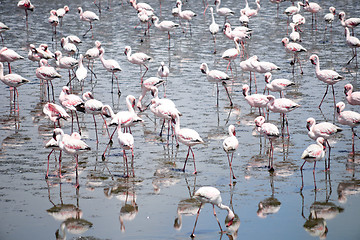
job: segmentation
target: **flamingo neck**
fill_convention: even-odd
[[[133,107],[130,101],[130,98],[127,97],[126,100],[126,104],[129,112],[134,113],[135,112]]]
[[[214,16],[213,11],[211,11],[212,23],[213,24],[215,24],[215,20]]]
[[[348,28],[345,28],[346,38],[348,41],[350,37],[350,32]]]
[[[231,209],[227,206],[221,203],[217,206],[221,209],[224,209],[228,211],[228,216],[227,214],[228,219],[232,219],[236,216],[235,215]]]
[[[321,71],[320,68],[320,63],[319,58],[317,58],[315,70],[316,70],[316,73],[319,73]]]
[[[176,121],[175,126],[175,132],[177,135],[180,130],[180,118],[177,114],[175,121]]]
[[[115,114],[111,107],[109,105],[105,105],[103,108],[108,110],[110,114],[111,118],[114,118]]]
[[[3,69],[3,65],[1,62],[0,67],[0,79],[3,79],[4,77]]]

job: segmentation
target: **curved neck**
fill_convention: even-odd
[[[177,134],[179,132],[180,128],[180,118],[177,114],[175,121],[176,121],[175,126],[175,133]]]
[[[154,21],[155,27],[159,28],[160,27],[159,22],[159,18],[156,18]]]
[[[112,119],[115,115],[112,109],[109,105],[104,105],[103,108],[105,110],[109,110],[107,111],[111,114],[110,115]]]
[[[211,11],[212,23],[213,24],[215,24],[215,21],[213,11]]]
[[[320,63],[319,58],[317,58],[316,63],[315,69],[317,73],[320,72]]]
[[[350,32],[348,28],[346,27],[345,29],[346,37],[347,41],[350,37]]]
[[[236,216],[235,215],[231,209],[227,206],[221,203],[217,206],[221,209],[224,209],[228,211],[228,218],[232,219]]]
[[[126,100],[126,104],[129,112],[135,112],[129,97],[127,97]]]

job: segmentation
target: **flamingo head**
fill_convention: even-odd
[[[127,55],[128,55],[128,53],[130,50],[131,49],[130,46],[126,46],[125,49],[124,54]]]
[[[65,13],[68,13],[69,12],[69,8],[66,4],[64,7]]]
[[[346,96],[348,96],[348,92],[352,89],[352,85],[350,84],[346,84],[344,87],[344,92]]]
[[[287,38],[283,38],[282,41],[283,45],[285,46],[289,43],[289,39]]]
[[[311,55],[309,59],[310,59],[310,60],[313,65],[317,65],[318,60],[318,56],[314,54],[312,55]]]
[[[219,0],[215,0],[214,5],[217,6],[215,5],[219,4]]]
[[[336,14],[336,10],[335,7],[329,7],[329,11],[334,15]]]
[[[338,114],[342,113],[341,112],[345,107],[345,103],[341,101],[342,102],[338,102],[336,105],[336,109]]]
[[[58,60],[61,58],[62,54],[60,51],[56,51],[55,54],[55,59]]]
[[[344,20],[343,19],[345,16],[345,12],[340,12],[339,15],[338,15],[340,20]]]
[[[255,118],[254,122],[255,122],[256,127],[261,127],[264,122],[265,122],[265,118],[262,116],[257,116],[259,117]]]
[[[308,130],[309,132],[311,127],[315,122],[315,119],[313,118],[308,118],[307,121],[306,127]]]
[[[78,7],[78,13],[82,14],[80,13],[83,11],[81,7]]]
[[[56,10],[52,10],[51,9],[50,14],[53,15],[57,16],[57,14]]]
[[[151,19],[152,21],[153,24],[154,22],[159,20],[159,18],[158,17],[154,15],[154,17],[153,15]]]
[[[206,74],[208,69],[207,64],[206,63],[202,63],[200,67],[201,72],[204,74]]]
[[[182,6],[182,4],[181,0],[177,0],[176,5],[176,7]]]
[[[246,83],[245,86],[244,84],[242,88],[243,92],[243,94],[246,98],[249,88],[249,87]]]
[[[235,127],[234,125],[230,125],[229,128],[229,132],[230,132],[235,136],[236,136],[236,132]]]
[[[326,140],[322,137],[318,137],[316,140],[316,142],[322,145],[323,146],[323,150],[327,149],[326,148]]]
[[[273,75],[269,72],[265,73],[264,77],[265,75],[265,82],[268,83],[269,83],[272,76]]]

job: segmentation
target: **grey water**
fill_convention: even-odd
[[[273,62],[282,69],[272,73],[274,78],[288,78],[297,84],[284,94],[302,106],[288,114],[290,138],[280,137],[274,144],[274,172],[270,173],[267,168],[269,144],[255,132],[254,120],[259,111],[250,108],[242,94],[242,85],[249,82],[249,74],[241,71],[239,63],[245,57],[237,58],[228,73],[232,78],[228,85],[234,105],[230,107],[224,90],[221,85],[218,107],[213,84],[208,82],[200,70],[201,63],[206,62],[210,68],[225,71],[228,63],[220,57],[226,49],[234,47],[234,43],[221,33],[217,34],[217,53],[213,54],[213,38],[207,29],[211,22],[210,10],[203,15],[204,8],[203,1],[184,1],[183,9],[190,9],[198,15],[191,21],[191,34],[178,29],[171,34],[170,51],[166,34],[152,26],[148,35],[144,36],[145,25],[135,27],[139,22],[136,11],[125,1],[111,1],[111,8],[107,9],[108,1],[101,1],[100,21],[93,23],[93,35],[82,36],[90,25],[80,21],[77,8],[99,12],[93,1],[32,1],[36,9],[28,15],[28,30],[25,24],[25,12],[16,7],[16,1],[2,0],[0,4],[0,21],[12,28],[3,34],[4,46],[14,50],[26,58],[12,63],[12,71],[31,81],[19,88],[19,113],[13,111],[8,87],[0,84],[0,216],[0,239],[189,239],[194,225],[198,203],[189,200],[200,186],[214,186],[220,190],[223,203],[230,206],[237,216],[235,224],[227,230],[225,223],[226,212],[216,208],[218,217],[225,233],[221,234],[209,203],[202,208],[195,231],[196,239],[276,239],[360,239],[359,223],[360,217],[359,139],[355,138],[355,155],[351,155],[352,131],[347,126],[331,140],[331,171],[324,172],[324,161],[317,162],[314,188],[313,164],[306,163],[304,169],[304,189],[300,191],[302,183],[300,168],[303,162],[300,157],[304,149],[314,142],[307,136],[306,119],[313,116],[317,121],[328,121],[337,124],[333,104],[332,91],[327,95],[320,111],[318,106],[327,86],[315,77],[315,68],[309,61],[310,54],[319,54],[321,68],[335,70],[346,78],[334,85],[336,101],[346,101],[343,90],[344,84],[351,83],[359,90],[358,69],[354,63],[346,64],[353,54],[345,41],[344,30],[336,16],[331,30],[324,35],[325,24],[323,18],[330,6],[336,7],[336,12],[345,11],[348,17],[358,17],[360,6],[357,1],[317,1],[323,7],[317,18],[317,26],[312,26],[311,14],[301,11],[307,21],[301,28],[302,44],[308,51],[299,55],[304,73],[296,66],[292,75],[291,55],[285,52],[280,39],[287,36],[286,27],[287,17],[283,12],[292,2],[281,3],[278,17],[275,4],[262,0],[260,12],[249,23],[254,32],[245,45],[248,56],[257,55],[260,60]],[[115,111],[126,110],[125,97],[130,94],[137,98],[141,95],[139,67],[128,62],[124,53],[125,46],[130,45],[134,52],[145,52],[153,58],[145,78],[155,76],[162,60],[171,68],[166,87],[166,96],[173,100],[182,113],[181,126],[195,129],[206,143],[193,147],[198,174],[194,176],[192,158],[189,159],[185,172],[181,172],[188,148],[182,144],[177,148],[174,140],[168,141],[164,130],[163,138],[159,137],[161,122],[148,110],[138,114],[145,120],[131,129],[135,140],[134,177],[125,178],[122,152],[116,139],[104,162],[101,156],[108,142],[107,132],[98,117],[99,144],[97,144],[92,116],[79,113],[82,138],[93,150],[79,156],[79,189],[75,189],[75,162],[73,156],[62,154],[64,179],[57,178],[59,152],[50,156],[50,177],[45,179],[49,149],[43,148],[52,135],[53,125],[42,113],[44,98],[40,91],[40,83],[35,74],[38,64],[27,59],[28,45],[47,43],[51,51],[61,50],[60,38],[71,34],[79,36],[83,42],[78,46],[80,54],[94,46],[94,41],[99,40],[105,50],[105,58],[118,60],[122,69],[118,74],[122,94],[111,93],[111,74],[105,70],[99,60],[95,61],[94,68],[97,78],[86,77],[83,91],[93,91],[95,98],[113,107]],[[235,124],[240,145],[234,157],[233,168],[237,178],[233,187],[229,187],[229,168],[226,155],[222,148],[222,141],[228,134],[229,124]],[[52,30],[48,20],[50,10],[60,8],[67,4],[70,9],[52,42]],[[161,16],[158,1],[148,0],[161,20],[179,21],[170,14],[177,1],[162,1]],[[232,26],[239,26],[239,10],[245,6],[245,1],[223,0],[221,5],[234,9],[235,15],[228,18]],[[53,80],[56,104],[62,87],[68,82],[68,70],[59,69],[62,79]],[[269,112],[269,121],[281,128],[280,114]],[[262,94],[265,84],[263,75],[257,74],[257,89]],[[62,123],[65,133],[71,133],[71,120]],[[75,93],[82,94],[79,85],[74,79],[73,86]],[[346,105],[346,109],[360,112],[359,106]],[[215,14],[216,22],[221,25],[225,19]],[[148,92],[143,103],[150,101],[151,97]],[[250,7],[255,8],[254,2],[250,1]],[[161,86],[159,96],[164,96]],[[182,21],[182,27],[189,27]]]

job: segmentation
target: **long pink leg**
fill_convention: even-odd
[[[185,169],[188,158],[190,151],[191,148],[189,146],[188,151],[184,165],[182,171],[185,172]]]
[[[199,215],[202,205],[202,203],[200,203],[200,206],[197,212],[197,214],[196,221],[195,221],[192,233],[190,236],[192,238],[196,237],[195,236],[194,233],[197,223]]]

